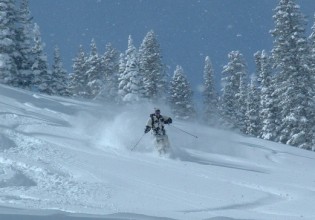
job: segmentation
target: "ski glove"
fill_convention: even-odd
[[[171,124],[172,123],[172,119],[170,118],[169,118],[163,123],[167,124]]]
[[[146,127],[144,131],[146,133],[148,133],[151,129],[151,127],[147,126]]]

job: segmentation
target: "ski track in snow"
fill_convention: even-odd
[[[132,109],[130,113],[122,113],[120,118],[114,118],[116,113],[99,104],[33,94],[0,86],[2,102],[0,102],[0,206],[21,209],[57,210],[72,213],[84,213],[102,216],[111,219],[243,219],[283,219],[315,219],[315,214],[309,206],[301,207],[296,211],[291,208],[302,203],[312,204],[315,193],[315,175],[313,182],[307,182],[312,178],[307,176],[314,164],[315,154],[277,144],[233,134],[226,134],[222,131],[191,125],[198,132],[199,140],[191,139],[174,130],[167,128],[171,140],[172,150],[168,156],[160,157],[151,147],[152,142],[150,136],[146,136],[134,152],[128,150],[136,140],[135,131],[130,131],[132,135],[128,134],[118,126],[123,122],[128,126],[142,127],[146,119]],[[185,123],[178,122],[177,127],[188,128]],[[128,115],[133,115],[136,119],[128,120]],[[307,181],[301,187],[300,180]],[[110,115],[104,118],[104,114]]]

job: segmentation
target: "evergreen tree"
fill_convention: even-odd
[[[309,36],[310,54],[310,63],[312,80],[312,84],[315,85],[315,15],[314,17],[314,23],[311,29],[312,30],[310,36]],[[314,124],[313,125],[311,128],[311,133],[314,134],[315,134],[315,122],[310,122]],[[311,118],[315,119],[315,113],[314,109],[311,113],[310,118]],[[315,138],[313,138],[312,147],[313,145],[313,150],[315,150]],[[314,103],[314,100],[313,101]]]
[[[242,54],[238,51],[233,51],[228,54],[229,61],[227,65],[223,69],[222,76],[223,74],[222,83],[223,87],[222,91],[222,95],[220,104],[220,108],[221,116],[225,122],[224,126],[234,128],[244,129],[244,125],[246,109],[246,92],[247,88],[246,83],[246,77],[247,75],[245,62]]]
[[[70,76],[70,83],[69,88],[70,92],[73,96],[86,98],[88,97],[87,92],[87,83],[88,81],[86,71],[87,73],[87,69],[86,62],[87,58],[86,56],[82,45],[80,45],[78,54],[77,55],[73,60],[73,64],[72,69],[73,67],[73,72]]]
[[[193,101],[193,92],[181,66],[177,66],[171,81],[170,84],[170,105],[172,109],[173,114],[177,119],[190,120],[194,119],[196,115],[196,112],[194,108]]]
[[[0,82],[5,84],[12,85],[16,85],[17,73],[17,67],[15,61],[15,57],[19,54],[16,50],[15,28],[16,16],[16,12],[14,2],[13,0],[2,0],[0,4]]]
[[[104,74],[104,80],[102,90],[100,95],[103,100],[107,101],[116,102],[118,101],[117,97],[118,93],[118,86],[119,66],[119,56],[118,51],[114,48],[113,48],[111,44],[107,44],[106,47],[105,52],[102,58],[102,67]]]
[[[118,101],[119,103],[123,102],[123,98],[126,94],[123,88],[126,84],[126,83],[125,79],[124,74],[126,67],[126,58],[124,53],[121,53],[119,57],[119,61],[118,78]]]
[[[32,52],[33,40],[32,19],[31,14],[29,8],[29,0],[22,0],[18,11],[17,20],[16,40],[17,44],[17,49],[19,52],[15,58],[15,61],[19,72],[17,82],[18,87],[26,89],[30,89],[34,76],[31,69],[33,62]]]
[[[143,77],[145,94],[145,98],[154,101],[161,99],[165,96],[166,86],[166,75],[163,66],[161,56],[160,47],[155,34],[151,29],[147,34],[143,40],[139,50],[139,54],[140,70]]]
[[[300,10],[300,7],[292,0],[281,0],[275,10],[275,15],[273,16],[275,23],[275,29],[271,32],[274,39],[274,47],[272,51],[275,67],[277,71],[277,87],[276,94],[279,99],[281,123],[277,129],[280,134],[280,141],[284,143],[304,148],[310,149],[313,136],[311,129],[313,119],[311,118],[313,109],[314,86],[310,70],[310,65],[309,50],[305,34],[305,19]]]
[[[240,82],[239,93],[236,93],[236,97],[238,101],[238,105],[237,107],[238,109],[237,114],[238,112],[237,121],[237,127],[239,127],[241,131],[245,133],[247,128],[246,127],[246,118],[247,106],[248,86],[248,74],[246,70],[246,68],[245,61],[241,59],[240,61],[244,63],[239,63],[244,66],[244,69],[241,71],[236,74],[238,74],[240,78]]]
[[[59,48],[56,46],[54,50],[54,58],[52,68],[52,81],[50,86],[52,91],[52,94],[56,95],[65,96],[69,96],[68,83],[69,83],[67,73],[63,67],[62,58],[61,60],[60,52]]]
[[[90,55],[86,61],[87,71],[86,73],[88,82],[87,87],[87,92],[88,98],[92,99],[99,95],[102,89],[104,79],[104,75],[101,69],[101,59],[98,53],[98,49],[97,48],[96,43],[93,38],[90,46],[91,48]]]
[[[204,116],[204,121],[209,125],[213,126],[217,124],[218,122],[218,118],[219,114],[218,109],[218,96],[215,88],[214,73],[214,72],[210,58],[207,56],[205,59],[204,73],[203,76],[204,81],[203,90],[203,96]]]
[[[33,48],[32,53],[34,57],[34,62],[32,66],[32,70],[34,74],[34,77],[32,85],[34,85],[34,89],[39,91],[40,92],[48,94],[52,94],[52,89],[51,91],[50,85],[52,81],[51,73],[48,70],[47,58],[45,54],[44,53],[43,44],[41,40],[41,35],[39,30],[39,26],[35,23],[34,28],[34,42],[35,44]]]
[[[246,122],[246,129],[245,133],[256,137],[259,135],[260,124],[259,111],[259,107],[260,102],[258,88],[257,90],[257,85],[256,78],[252,77],[248,93],[247,100]]]
[[[128,50],[127,48],[125,55],[126,63],[124,68],[124,72],[120,75],[119,80],[119,93],[122,97],[122,101],[128,103],[133,103],[139,101],[143,98],[144,95],[143,86],[140,76],[139,63],[138,53],[133,43],[132,37],[130,36],[129,35],[128,44]]]
[[[311,29],[311,33],[309,37],[310,53],[310,63],[313,79],[314,81],[315,79],[315,14],[314,17],[314,23]]]
[[[256,64],[257,68],[257,75],[259,80],[260,88],[260,109],[259,111],[261,127],[259,136],[264,139],[271,140],[276,140],[278,134],[276,132],[276,127],[279,122],[277,114],[278,110],[277,98],[273,92],[275,91],[275,83],[272,76],[272,68],[271,59],[265,51],[257,52],[255,55]]]

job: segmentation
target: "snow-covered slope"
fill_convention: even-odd
[[[169,157],[160,157],[153,148],[152,138],[149,134],[145,135],[135,150],[130,151],[142,135],[145,124],[152,109],[150,105],[132,106],[125,109],[120,109],[94,102],[86,102],[77,100],[45,96],[6,87],[0,85],[0,219],[125,219],[185,219],[189,220],[208,219],[270,219],[274,220],[307,219],[315,219],[314,201],[315,197],[315,153],[211,128],[200,125],[175,121],[174,126],[197,135],[198,139],[190,136],[171,126],[167,128],[173,151]]]

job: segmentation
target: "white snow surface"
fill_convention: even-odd
[[[130,151],[142,136],[147,119],[154,107],[145,104],[118,109],[102,103],[46,96],[7,87],[0,85],[0,220],[35,219],[115,219],[124,220],[129,219],[152,220],[162,219],[191,220],[237,220],[264,219],[268,220],[315,219],[314,201],[315,197],[315,153],[283,145],[208,127],[198,124],[177,121],[166,127],[173,150],[169,155],[159,156],[153,146],[152,136],[148,133],[144,136],[134,151]],[[199,137],[195,138],[182,132],[178,127]],[[162,113],[170,114],[160,106]]]

